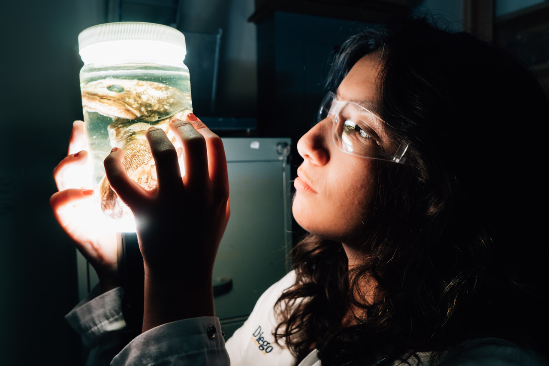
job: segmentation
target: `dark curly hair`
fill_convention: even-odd
[[[549,104],[536,78],[517,59],[495,46],[481,41],[467,33],[447,31],[433,25],[432,20],[416,16],[364,31],[346,41],[335,56],[328,82],[328,89],[334,91],[356,62],[368,53],[377,52],[382,59],[380,115],[386,123],[384,127],[394,140],[411,144],[404,164],[376,161],[378,180],[372,218],[361,234],[361,250],[369,259],[349,274],[346,256],[341,244],[312,235],[306,236],[294,249],[295,284],[281,295],[274,308],[281,320],[274,333],[277,342],[283,341],[300,362],[315,346],[324,365],[362,364],[370,360],[382,360],[381,365],[418,356],[418,352],[429,351],[431,363],[452,352],[458,352],[460,342],[483,337],[504,338],[523,346],[546,353],[548,316],[545,304],[549,293],[543,248],[548,240],[542,235],[547,197],[542,172]],[[364,279],[375,279],[378,298],[370,304],[360,295],[359,283]],[[344,318],[352,308],[364,309],[355,314],[354,325],[344,326]]]

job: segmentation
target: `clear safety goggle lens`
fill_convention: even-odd
[[[391,161],[397,163],[403,163],[408,144],[398,144],[379,133],[383,127],[384,121],[375,114],[364,107],[356,103],[336,100],[334,94],[330,92],[324,99],[318,113],[318,122],[331,116],[333,123],[333,142],[341,151],[355,156],[369,158]]]

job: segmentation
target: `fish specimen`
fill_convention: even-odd
[[[170,120],[174,118],[182,119],[186,111],[192,111],[191,95],[161,83],[148,81],[107,78],[89,83],[82,87],[82,100],[84,113],[94,112],[112,118],[113,122],[108,127],[108,133],[111,146],[121,148],[124,153],[123,165],[130,178],[147,190],[153,189],[157,183],[155,164],[146,137],[146,132],[152,125],[161,128],[166,132]],[[101,208],[104,213],[114,219],[121,217],[129,211],[111,187],[105,175],[99,185],[99,193],[101,200]],[[175,135],[170,141],[175,142]],[[177,155],[181,154],[180,148]]]

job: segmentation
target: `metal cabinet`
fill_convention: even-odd
[[[226,231],[219,248],[214,269],[214,284],[226,285],[222,294],[214,296],[216,316],[220,318],[227,339],[247,318],[260,295],[271,285],[284,276],[291,267],[291,260],[289,253],[292,247],[291,218],[291,201],[289,155],[289,147],[291,142],[289,138],[223,138],[227,158],[229,178],[231,215]],[[78,252],[77,257],[79,293],[81,299],[99,282],[93,269]]]

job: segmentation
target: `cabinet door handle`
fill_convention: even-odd
[[[214,279],[213,284],[213,293],[214,297],[220,296],[230,292],[232,290],[233,284],[232,278],[228,277],[222,277],[220,278]]]

